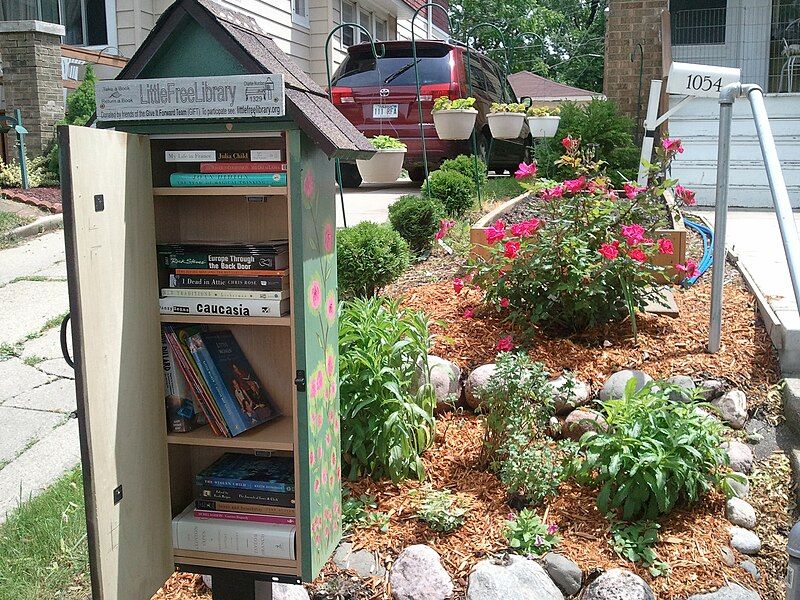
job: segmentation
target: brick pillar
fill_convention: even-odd
[[[651,79],[662,79],[661,11],[668,9],[668,0],[609,0],[605,35],[604,94],[618,105],[622,113],[635,118],[637,114],[637,100],[639,92],[640,55],[636,44],[641,43],[644,50],[643,73],[641,91],[641,119],[646,113]]]
[[[9,21],[0,23],[0,59],[2,60],[6,113],[13,115],[14,109],[20,108],[24,125],[30,134],[25,138],[29,157],[41,155],[46,151],[55,134],[55,124],[64,117],[64,102],[62,84],[60,43],[65,31],[63,26],[39,21]],[[9,138],[9,151],[13,146],[15,138],[12,134]]]

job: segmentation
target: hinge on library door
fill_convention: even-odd
[[[304,370],[296,370],[296,377],[294,383],[298,391],[302,392],[306,391],[306,374]]]

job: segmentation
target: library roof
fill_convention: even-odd
[[[324,90],[289,57],[281,50],[270,36],[265,33],[252,17],[221,5],[211,0],[177,0],[162,15],[149,35],[116,79],[135,79],[141,77],[151,60],[164,46],[168,46],[171,35],[180,36],[187,18],[192,19],[236,60],[245,73],[261,73],[282,74],[284,78],[286,114],[297,123],[304,132],[312,138],[329,157],[351,158],[368,158],[376,152],[371,144],[329,100]],[[226,74],[217,72],[213,75]]]

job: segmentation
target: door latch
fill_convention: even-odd
[[[294,378],[294,383],[297,389],[297,391],[304,392],[306,391],[306,374],[304,370],[297,370],[295,380]]]

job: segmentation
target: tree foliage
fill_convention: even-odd
[[[464,41],[471,30],[474,47],[487,53],[502,65],[505,61],[502,42],[497,31],[489,27],[474,27],[486,20],[486,15],[491,15],[492,23],[505,23],[503,29],[508,47],[509,73],[527,70],[563,83],[595,91],[602,91],[605,16],[606,0],[452,0],[450,4],[454,38]]]

